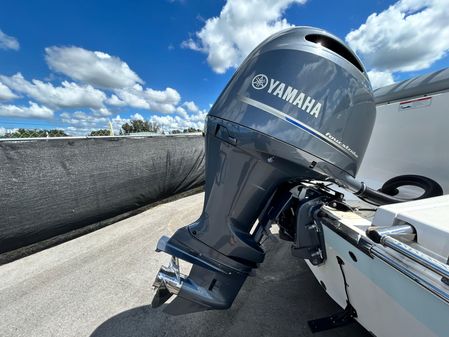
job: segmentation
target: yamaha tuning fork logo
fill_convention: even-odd
[[[279,80],[272,78],[269,79],[265,74],[257,74],[252,78],[251,83],[252,87],[257,90],[261,90],[266,88],[267,92],[272,95],[276,96],[283,100],[288,102],[307,113],[316,118],[318,118],[320,114],[322,104],[318,100],[311,97],[306,94],[299,89],[293,87]]]
[[[279,80],[273,78],[269,78],[264,74],[257,74],[252,78],[251,83],[252,87],[256,90],[261,90],[266,88],[266,92],[283,100],[304,111],[313,117],[318,118],[320,115],[322,104],[316,99],[304,93],[301,89],[293,87]],[[242,102],[251,105],[286,121],[302,129],[312,135],[324,141],[334,147],[358,159],[358,154],[342,141],[328,132],[324,134],[305,123],[284,112],[264,103],[249,97],[241,97]]]
[[[262,74],[257,74],[252,80],[252,85],[254,89],[259,90],[263,89],[267,86],[268,82],[268,79],[266,75]]]

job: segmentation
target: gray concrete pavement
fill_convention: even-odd
[[[291,256],[288,242],[266,243],[267,257],[256,276],[248,279],[230,310],[206,312],[174,317],[165,315],[160,309],[150,309],[151,293],[151,284],[160,265],[168,262],[168,255],[153,252],[160,235],[170,235],[179,227],[196,219],[200,213],[204,195],[202,193],[162,205],[84,236],[0,267],[0,336],[41,336],[93,336],[97,337],[136,336],[311,336],[306,321],[332,313],[338,308],[318,284],[304,262]],[[358,323],[349,326],[318,334],[314,336],[370,336]]]

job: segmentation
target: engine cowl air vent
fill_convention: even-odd
[[[355,56],[348,50],[346,46],[339,42],[325,35],[315,34],[310,34],[305,37],[306,40],[320,45],[330,50],[344,58],[351,63],[363,73],[365,72],[362,66]]]

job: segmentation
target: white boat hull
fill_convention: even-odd
[[[329,228],[323,227],[326,246],[327,259],[324,264],[317,266],[308,264],[318,281],[324,283],[327,292],[343,309],[346,305],[346,297],[343,278],[337,259],[338,255],[344,262],[343,268],[348,286],[347,290],[350,302],[357,312],[357,321],[369,331],[378,337],[403,336],[413,337],[434,336],[448,336],[449,330],[449,305],[442,300],[425,289],[378,258],[373,258],[364,253]],[[357,262],[352,259],[348,252],[355,254]]]

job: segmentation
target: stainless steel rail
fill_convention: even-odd
[[[443,277],[449,278],[449,265],[443,263],[435,259],[430,256],[419,251],[391,237],[387,236],[380,242],[385,246],[390,248],[400,253],[414,261],[438,274]]]
[[[443,289],[440,285],[433,284],[418,274],[413,272],[405,265],[401,262],[395,259],[382,248],[378,246],[372,246],[370,250],[371,254],[376,257],[380,259],[417,283],[435,295],[443,300],[447,303],[449,303],[449,293]],[[443,283],[440,284],[443,285]]]
[[[400,226],[396,226],[388,227],[389,231],[383,228],[371,228],[367,231],[367,235],[377,243],[379,243],[403,255],[421,265],[431,270],[444,278],[449,278],[449,265],[445,264],[426,254],[392,237],[391,235],[397,235],[410,234],[413,227],[409,225],[404,225]]]
[[[320,220],[322,224],[330,229],[371,257],[378,258],[405,276],[409,278],[441,299],[445,302],[449,304],[449,296],[448,285],[444,280],[449,274],[449,266],[425,254],[394,238],[413,239],[415,235],[414,227],[407,225],[400,225],[388,227],[370,227],[366,232],[368,238],[362,236],[351,228],[341,222],[337,219],[331,217]],[[434,278],[430,278],[422,273],[418,273],[411,269],[409,264],[393,255],[384,247],[387,247],[434,272],[444,278],[440,281]],[[333,214],[327,211],[327,214],[331,215]]]

